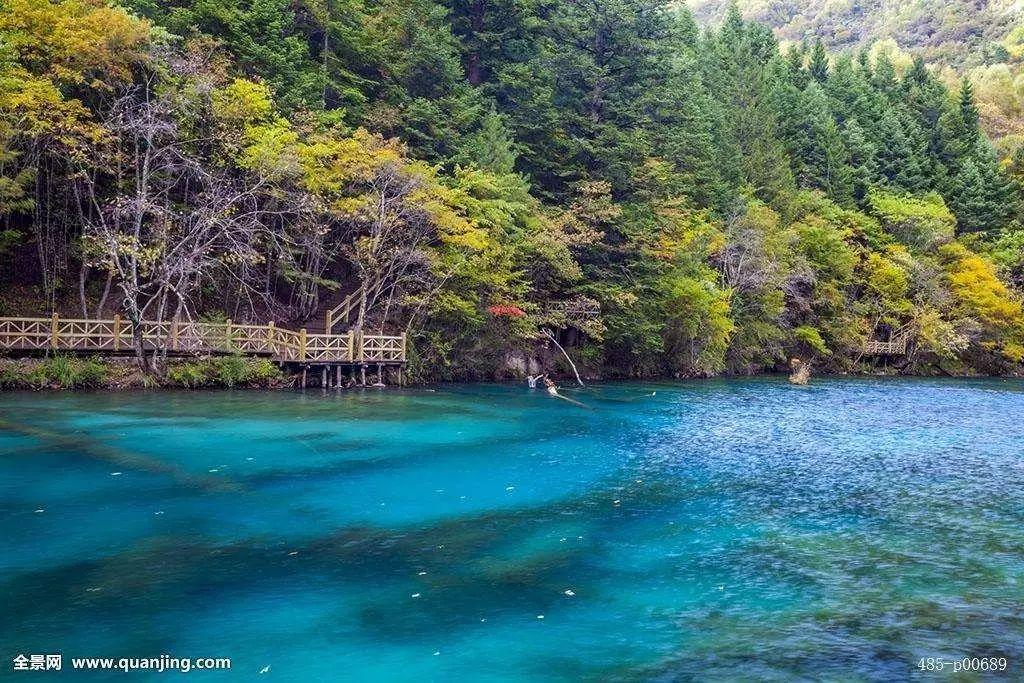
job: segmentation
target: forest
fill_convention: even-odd
[[[884,52],[900,71],[911,66],[916,57],[922,57],[941,81],[954,91],[964,77],[972,84],[982,126],[1002,156],[1011,156],[1024,142],[1024,16],[1011,0],[910,0],[902,2],[884,2],[878,0],[737,0],[737,5],[745,17],[760,21],[771,27],[784,49],[793,42],[822,40],[826,48],[839,51],[866,50],[870,53]],[[729,0],[691,0],[693,12],[699,23],[713,23],[724,14]]]
[[[316,330],[326,310],[356,292],[355,328],[408,333],[413,374],[424,379],[496,378],[512,372],[509,357],[555,356],[547,346],[550,332],[592,377],[689,377],[778,371],[796,356],[828,372],[875,371],[882,362],[863,353],[866,341],[908,335],[906,356],[884,362],[891,372],[1018,375],[1024,367],[1024,204],[1024,145],[993,146],[970,78],[950,81],[948,67],[882,49],[829,52],[820,39],[781,44],[768,26],[744,19],[735,4],[702,28],[685,5],[657,0],[141,0],[4,0],[0,10],[0,315],[60,313],[95,318],[117,311],[127,319],[274,320]]]

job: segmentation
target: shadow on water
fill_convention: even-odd
[[[194,475],[167,461],[145,456],[136,452],[103,444],[84,434],[76,436],[67,435],[56,431],[0,418],[0,431],[30,437],[35,441],[32,450],[49,451],[57,451],[67,454],[79,454],[121,468],[132,469],[147,473],[169,476],[181,485],[209,491],[239,491],[240,487],[235,483],[219,478]]]

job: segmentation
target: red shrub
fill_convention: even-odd
[[[496,317],[505,317],[514,318],[525,317],[525,312],[517,306],[511,305],[492,305],[486,310]]]

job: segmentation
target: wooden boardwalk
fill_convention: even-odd
[[[305,328],[295,331],[279,327],[272,322],[262,325],[196,322],[142,322],[143,345],[146,350],[165,349],[175,354],[235,354],[266,357],[280,362],[323,365],[403,365],[407,359],[405,334],[395,336],[364,334],[351,330],[341,334],[308,334]],[[74,353],[132,353],[132,324],[117,317],[107,320],[65,319],[55,314],[47,318],[0,317],[0,349],[24,351],[62,351]]]

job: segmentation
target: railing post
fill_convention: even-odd
[[[399,360],[403,362],[406,360],[407,333],[402,331],[401,336],[401,355]]]
[[[232,319],[227,319],[225,327],[225,341],[224,343],[226,351],[231,351],[232,347],[231,343],[232,327]]]
[[[351,328],[347,333],[348,339],[348,343],[347,341],[348,349],[347,360],[351,362],[354,358],[354,332]]]
[[[55,311],[52,315],[51,324],[51,348],[56,349],[58,345],[59,331],[59,322],[58,315]]]
[[[332,311],[328,310],[325,316],[325,334],[332,335],[333,319]]]
[[[115,314],[113,321],[113,346],[115,351],[120,351],[120,346],[121,322],[121,318],[119,314]]]
[[[307,332],[306,328],[301,328],[299,334],[299,360],[304,362],[306,358],[307,346]]]
[[[172,319],[171,326],[171,349],[177,352],[179,345],[179,321],[177,317]]]
[[[362,362],[365,358],[365,336],[364,331],[360,328],[358,336],[358,360]]]
[[[267,326],[267,340],[268,348],[271,353],[275,353],[274,342],[275,325],[274,321],[270,321]]]

